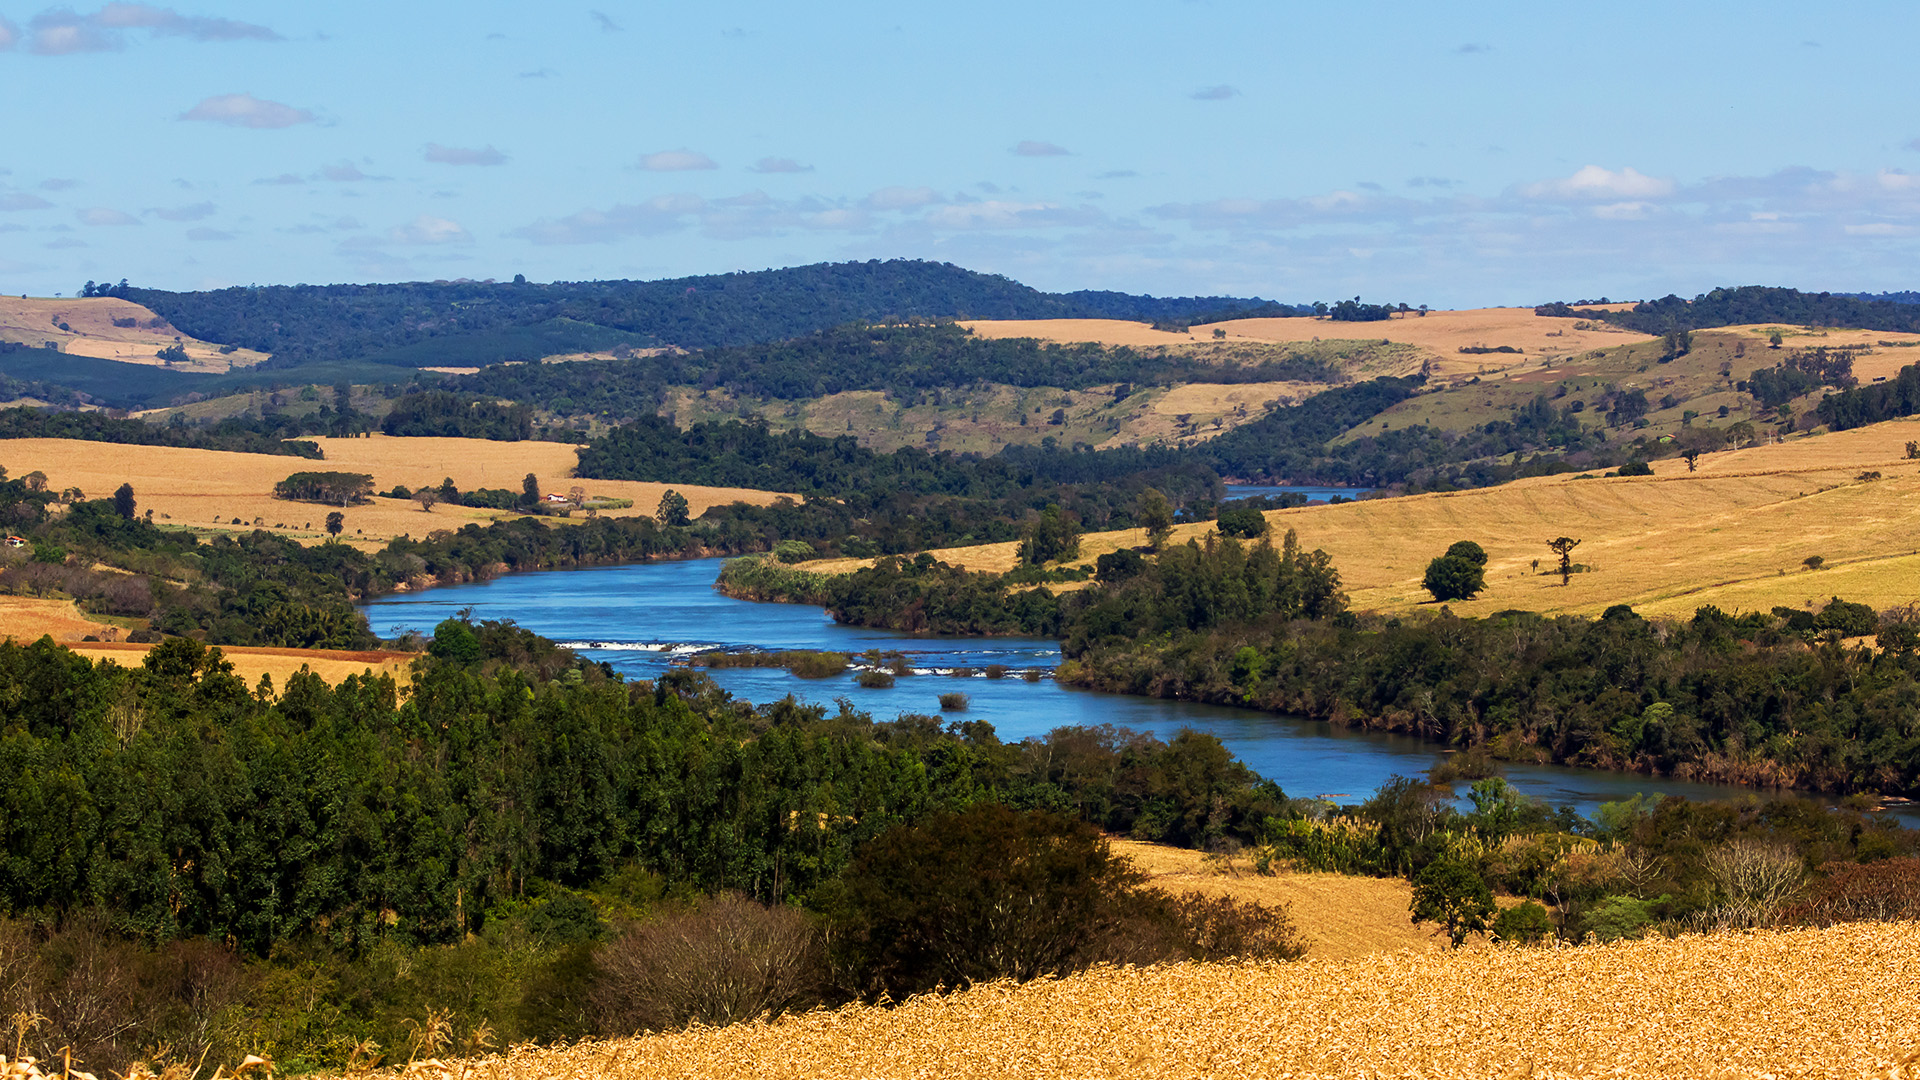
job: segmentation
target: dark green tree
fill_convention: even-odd
[[[683,527],[691,524],[688,499],[671,489],[667,489],[662,495],[655,515],[660,524],[671,527]]]
[[[135,495],[130,483],[123,483],[114,493],[112,501],[116,512],[125,520],[132,520],[136,512]]]
[[[344,529],[344,514],[339,511],[331,511],[325,519],[325,527],[330,537],[337,537]]]
[[[1559,564],[1558,571],[1562,578],[1563,587],[1567,585],[1572,571],[1570,553],[1582,542],[1578,539],[1563,536],[1549,542],[1549,546],[1559,557]]]
[[[533,506],[539,503],[541,495],[539,482],[537,476],[530,472],[524,476],[520,504],[524,506]]]
[[[1476,542],[1460,541],[1450,546],[1446,553],[1432,560],[1426,569],[1423,584],[1436,601],[1469,600],[1486,588],[1484,570],[1487,559],[1486,552]]]
[[[1147,488],[1138,496],[1136,513],[1140,524],[1147,532],[1149,543],[1157,550],[1164,546],[1171,533],[1174,522],[1173,508],[1164,494],[1153,488]]]
[[[1080,546],[1080,534],[1078,526],[1057,504],[1050,504],[1026,527],[1018,552],[1021,562],[1031,565],[1041,565],[1045,563],[1077,557]]]
[[[1457,859],[1442,858],[1430,863],[1413,877],[1411,916],[1413,922],[1438,922],[1444,925],[1453,947],[1458,948],[1470,934],[1485,932],[1497,909],[1488,884],[1474,868]]]

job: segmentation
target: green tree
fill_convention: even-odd
[[[1437,602],[1471,599],[1486,588],[1484,568],[1487,561],[1487,553],[1477,543],[1463,540],[1455,543],[1441,556],[1435,558],[1428,565],[1423,581],[1424,586]]]
[[[129,483],[123,483],[114,493],[112,501],[116,511],[123,520],[132,520],[136,512],[136,505],[134,491]]]
[[[339,511],[332,511],[325,518],[325,528],[330,537],[338,537],[344,528],[344,514]]]
[[[1141,525],[1147,532],[1149,542],[1156,551],[1162,548],[1170,536],[1174,522],[1173,508],[1164,494],[1153,488],[1146,488],[1137,499],[1137,517]]]
[[[1443,858],[1430,863],[1414,876],[1411,916],[1413,922],[1438,922],[1444,924],[1453,948],[1458,948],[1470,934],[1485,932],[1496,910],[1491,891],[1486,882],[1474,868],[1457,859]]]
[[[1500,912],[1492,925],[1492,933],[1498,940],[1517,944],[1530,945],[1544,940],[1553,933],[1552,921],[1545,907],[1536,902],[1530,900]]]
[[[530,472],[524,476],[520,504],[524,506],[533,506],[539,503],[541,495],[539,482],[536,474]]]
[[[1056,504],[1049,504],[1036,519],[1028,523],[1018,550],[1018,555],[1023,564],[1036,565],[1077,557],[1080,546],[1080,534],[1077,524]]]
[[[673,527],[684,527],[691,523],[688,500],[673,489],[668,489],[662,494],[655,516],[661,525]]]

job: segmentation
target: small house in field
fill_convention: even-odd
[[[8,548],[20,548],[26,546],[27,542],[24,538],[17,535],[10,535],[5,538],[5,543]]]
[[[571,504],[571,499],[564,495],[553,493],[549,493],[543,496],[542,501],[548,504]]]

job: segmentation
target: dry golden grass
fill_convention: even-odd
[[[1411,887],[1408,881],[1311,872],[1264,875],[1254,874],[1244,857],[1229,862],[1213,859],[1198,851],[1117,838],[1110,839],[1114,852],[1125,857],[1150,876],[1150,884],[1172,893],[1194,892],[1287,907],[1307,946],[1310,959],[1347,959],[1384,952],[1443,951],[1448,939],[1432,925],[1415,925],[1410,919]]]
[[[1381,955],[1346,961],[1103,968],[1063,979],[987,984],[953,995],[919,997],[893,1008],[854,1006],[754,1024],[585,1043],[553,1050],[524,1047],[480,1061],[415,1066],[416,1075],[483,1078],[729,1078],[1118,1077],[1533,1078],[1912,1077],[1920,1063],[1920,999],[1911,990],[1920,973],[1920,924],[1850,924],[1829,929],[1664,939],[1577,948]]]
[[[139,508],[155,510],[157,523],[202,529],[249,531],[257,525],[305,543],[325,542],[323,526],[329,507],[272,498],[273,485],[295,471],[328,470],[370,473],[378,490],[435,484],[450,476],[462,490],[489,487],[518,491],[527,472],[540,476],[544,490],[564,493],[577,482],[593,494],[634,499],[631,509],[602,511],[609,516],[651,515],[668,486],[685,495],[695,516],[712,506],[737,501],[768,505],[779,495],[743,489],[617,481],[568,480],[577,461],[576,447],[550,442],[498,442],[470,439],[416,439],[375,436],[364,439],[319,439],[327,459],[317,462],[292,457],[50,439],[0,440],[0,461],[14,477],[41,470],[54,490],[77,487],[90,497],[105,497],[124,482],[133,486]],[[427,513],[414,502],[376,498],[371,504],[346,508],[346,541],[378,546],[398,535],[424,536],[433,531],[514,515],[507,512],[443,505]]]
[[[1210,332],[1176,333],[1152,329],[1147,323],[1101,319],[1055,319],[1051,320],[964,320],[959,324],[970,329],[978,336],[986,339],[1029,338],[1066,343],[1087,343],[1122,346],[1184,345],[1211,338]]]
[[[256,685],[263,674],[271,675],[275,689],[284,689],[290,677],[304,668],[334,685],[353,675],[389,673],[404,685],[415,654],[382,650],[353,651],[234,646],[218,646],[225,658],[233,664],[235,674],[250,686]],[[151,645],[124,643],[89,642],[68,645],[72,651],[95,661],[111,661],[123,667],[138,667]]]
[[[1351,338],[1376,337],[1419,347],[1433,354],[1440,374],[1471,373],[1482,367],[1499,367],[1649,340],[1647,336],[1596,323],[1586,331],[1572,328],[1582,320],[1537,317],[1531,308],[1493,308],[1456,311],[1432,311],[1426,317],[1398,316],[1381,323],[1338,323],[1310,318],[1246,319],[1215,324],[1233,338],[1286,342],[1336,337]],[[1525,350],[1522,354],[1460,354],[1459,348],[1511,346]],[[1215,325],[1193,328],[1204,338]]]
[[[72,600],[10,596],[0,596],[0,640],[11,639],[18,644],[26,644],[48,635],[60,642],[77,642],[91,634],[105,641],[114,641],[124,633],[121,628],[92,620],[80,611]]]
[[[1292,381],[1267,382],[1232,384],[1195,383],[1174,387],[1153,403],[1153,411],[1162,416],[1188,414],[1204,419],[1233,412],[1244,405],[1250,420],[1265,415],[1267,402],[1298,403],[1328,388],[1326,384]]]
[[[1268,512],[1275,534],[1294,528],[1305,546],[1329,551],[1357,610],[1404,610],[1430,603],[1421,583],[1427,563],[1458,539],[1474,539],[1490,553],[1486,591],[1473,601],[1450,605],[1459,614],[1483,614],[1510,608],[1593,615],[1622,602],[1645,614],[1687,615],[1706,603],[1731,611],[1823,603],[1834,594],[1881,609],[1914,602],[1920,543],[1920,463],[1905,459],[1905,442],[1920,439],[1920,421],[1905,420],[1706,456],[1692,475],[1680,459],[1657,462],[1650,478],[1535,478],[1484,489]],[[1016,544],[1004,543],[932,552],[942,562],[1002,573],[1014,566]],[[1579,538],[1575,561],[1595,568],[1561,587],[1547,541],[1562,535]],[[1146,544],[1139,529],[1083,536],[1080,564],[1116,548]],[[866,564],[861,559],[808,563],[803,568],[838,573]],[[1177,526],[1174,542],[1205,536],[1210,524]],[[1829,568],[1808,573],[1802,560],[1821,555]],[[1865,470],[1884,474],[1877,482],[1854,479]]]
[[[46,341],[58,342],[62,352],[145,365],[161,365],[156,352],[169,345],[179,344],[189,355],[191,362],[173,365],[174,371],[216,373],[252,366],[266,359],[267,354],[245,349],[222,355],[218,346],[185,336],[170,326],[148,327],[156,314],[142,306],[117,298],[33,299],[0,296],[0,339],[38,345]],[[113,318],[134,318],[140,324],[132,328],[114,327]],[[60,330],[59,322],[65,323],[70,330]]]

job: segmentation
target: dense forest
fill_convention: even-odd
[[[1920,365],[1909,365],[1900,369],[1896,376],[1889,381],[1858,386],[1825,396],[1816,406],[1816,414],[1821,422],[1838,431],[1887,420],[1920,414]]]
[[[316,443],[287,439],[272,431],[262,431],[259,423],[234,419],[199,428],[182,423],[159,425],[135,419],[117,419],[100,412],[65,412],[25,407],[0,409],[0,439],[51,438],[293,456],[316,459],[322,456]]]
[[[1920,332],[1920,307],[1887,299],[1869,299],[1850,294],[1808,293],[1796,289],[1750,286],[1716,289],[1688,301],[1674,295],[1638,304],[1626,311],[1608,311],[1555,302],[1535,308],[1540,316],[1591,318],[1648,334],[1663,334],[1676,327],[1698,329],[1735,325],[1778,323],[1805,326],[1851,327],[1905,333]]]
[[[1107,292],[1043,293],[998,275],[979,274],[944,263],[895,260],[843,263],[644,282],[628,281],[531,283],[449,282],[360,285],[238,287],[207,292],[177,293],[120,285],[94,287],[92,294],[121,297],[146,306],[194,338],[271,352],[273,367],[290,367],[318,360],[366,360],[410,366],[482,365],[626,345],[696,348],[786,340],[851,322],[923,318],[1116,318],[1149,321],[1191,313],[1257,307],[1269,302],[1222,297],[1159,298]]]

